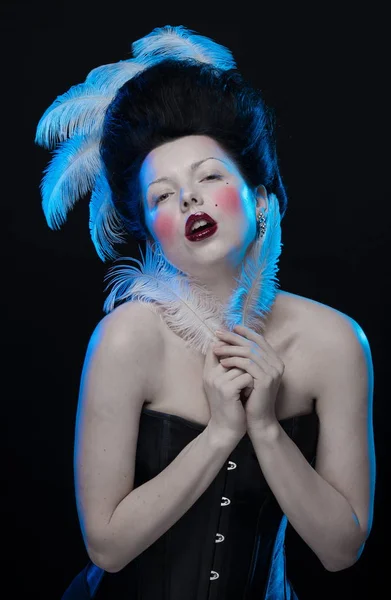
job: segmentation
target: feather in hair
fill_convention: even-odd
[[[124,83],[145,69],[147,67],[133,59],[121,60],[117,63],[112,63],[94,68],[87,76],[85,83],[92,86],[105,94],[110,94],[114,95]]]
[[[105,113],[113,97],[112,92],[104,96],[94,85],[82,83],[74,86],[54,101],[45,112],[38,123],[35,140],[37,144],[50,149],[60,142],[75,135],[87,135],[101,130]]]
[[[99,153],[99,139],[106,110],[118,88],[138,72],[167,58],[179,60],[189,58],[208,63],[220,69],[237,68],[231,52],[223,46],[204,36],[200,36],[182,26],[174,27],[155,28],[151,34],[131,44],[135,59],[99,67],[91,71],[84,84],[77,85],[55,100],[42,117],[37,128],[35,143],[50,147],[60,140],[60,145],[46,171],[41,186],[44,213],[50,227],[60,227],[77,199],[95,187],[90,206],[90,232],[99,256],[104,260],[105,256],[113,257],[111,244],[123,241],[121,227],[107,191],[108,182],[97,178],[103,169]],[[260,319],[270,308],[276,295],[275,271],[281,249],[278,204],[273,214],[273,195],[270,195],[268,229],[262,244],[261,239],[254,242],[242,270],[238,285],[225,309],[217,298],[194,278],[182,273],[167,261],[161,252],[154,253],[147,241],[147,259],[139,272],[135,267],[115,268],[116,273],[113,289],[105,303],[104,310],[111,311],[117,300],[137,299],[151,306],[174,332],[204,354],[214,338],[214,330],[226,323],[229,328],[241,322],[255,329],[260,323]]]
[[[113,248],[114,244],[124,243],[126,240],[126,232],[112,202],[111,189],[104,173],[100,173],[96,180],[89,205],[90,215],[89,224],[91,237],[98,255],[103,262],[107,259],[116,259],[119,255]]]
[[[101,131],[106,110],[120,87],[139,72],[145,69],[145,66],[131,59],[112,64],[103,65],[93,69],[88,75],[85,82],[73,86],[65,93],[57,97],[45,112],[38,123],[35,140],[37,144],[50,149],[60,142],[76,134],[85,135]]]
[[[134,58],[100,66],[91,71],[84,82],[73,86],[65,93],[57,97],[45,112],[38,123],[35,140],[37,144],[50,149],[60,142],[76,134],[85,135],[101,130],[106,110],[119,88],[127,81],[143,70],[167,58],[179,60],[189,58],[212,64],[218,68],[225,69],[237,68],[231,50],[207,37],[199,35],[183,26],[166,26],[161,28],[155,28],[151,33],[132,43]]]
[[[150,33],[132,44],[133,55],[136,60],[140,61],[149,66],[167,58],[181,60],[189,58],[197,60],[200,62],[211,63],[217,68],[228,70],[226,69],[236,68],[236,63],[230,50],[222,45],[205,36],[198,35],[192,30],[188,29],[183,26],[167,26],[156,28]]]
[[[205,355],[210,342],[214,339],[214,332],[221,324],[222,305],[217,298],[194,278],[183,273],[171,264],[160,250],[159,242],[146,244],[146,255],[145,260],[139,245],[143,263],[134,258],[127,257],[140,265],[140,270],[133,266],[123,265],[117,265],[109,269],[105,279],[112,278],[113,288],[106,300],[104,306],[105,312],[109,312],[114,308],[114,304],[119,301],[137,300],[149,304],[154,301],[159,307],[157,312],[171,330]]]
[[[53,229],[60,228],[66,219],[66,215],[78,199],[88,193],[93,188],[97,175],[102,168],[98,139],[94,136],[77,136],[65,141],[54,151],[52,159],[44,172],[44,176],[40,185],[42,197],[42,206],[49,227]]]
[[[259,238],[253,245],[249,254],[242,267],[240,278],[235,278],[238,284],[224,310],[224,320],[231,331],[237,323],[256,330],[264,325],[263,317],[269,312],[276,296],[278,263],[282,248],[279,204],[276,195],[271,193],[268,197],[267,227],[263,238]]]

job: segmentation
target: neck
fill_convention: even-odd
[[[209,276],[198,277],[183,273],[167,261],[158,244],[147,244],[145,258],[142,263],[131,258],[141,266],[141,271],[133,266],[116,265],[112,270],[116,273],[112,290],[104,305],[104,310],[108,312],[113,309],[117,301],[135,300],[154,304],[169,327],[192,346],[205,354],[216,329],[225,328],[232,331],[235,325],[244,325],[262,333],[277,293],[277,264],[281,249],[281,237],[280,218],[277,199],[272,193],[269,198],[268,224],[265,236],[249,246],[248,252],[235,271],[219,270],[220,278]]]
[[[233,266],[225,262],[217,265],[213,265],[213,269],[208,272],[196,273],[193,274],[194,280],[205,288],[218,299],[222,306],[227,309],[230,300],[234,292],[238,287],[242,272],[242,268],[251,252],[254,248],[255,241],[250,244],[243,257],[243,254],[237,265]]]

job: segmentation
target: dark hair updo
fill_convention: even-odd
[[[140,168],[147,155],[155,148],[164,143],[189,135],[206,135],[214,139],[235,163],[247,184],[254,188],[263,183],[268,193],[274,193],[278,198],[281,216],[286,212],[287,197],[279,172],[274,131],[274,115],[264,102],[259,92],[249,85],[236,69],[224,70],[190,59],[180,60],[166,59],[146,69],[125,83],[118,91],[106,112],[100,146],[100,152],[112,194],[113,203],[128,231],[138,240],[153,239],[145,225],[144,208],[139,179]]]

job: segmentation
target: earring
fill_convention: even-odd
[[[266,214],[265,216],[264,212],[260,212],[258,216],[258,220],[257,220],[259,227],[259,236],[262,237],[264,236],[266,229]],[[264,211],[264,209],[261,210]]]

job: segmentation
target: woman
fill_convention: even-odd
[[[338,310],[277,288],[276,273],[281,247],[280,222],[288,203],[276,156],[272,117],[258,93],[240,77],[229,50],[182,27],[164,27],[133,43],[133,59],[93,70],[82,84],[55,101],[39,123],[36,142],[46,145],[61,142],[42,184],[43,206],[49,226],[58,227],[77,198],[91,189],[90,233],[101,260],[115,257],[114,246],[128,233],[146,241],[147,257],[140,270],[130,266],[115,267],[114,286],[105,303],[106,314],[91,336],[81,380],[75,443],[75,486],[80,523],[90,562],[71,584],[62,598],[225,599],[284,599],[297,597],[286,575],[284,537],[288,520],[328,571],[338,571],[353,566],[362,551],[373,521],[374,460],[371,412],[373,377],[369,344],[359,325]]]

